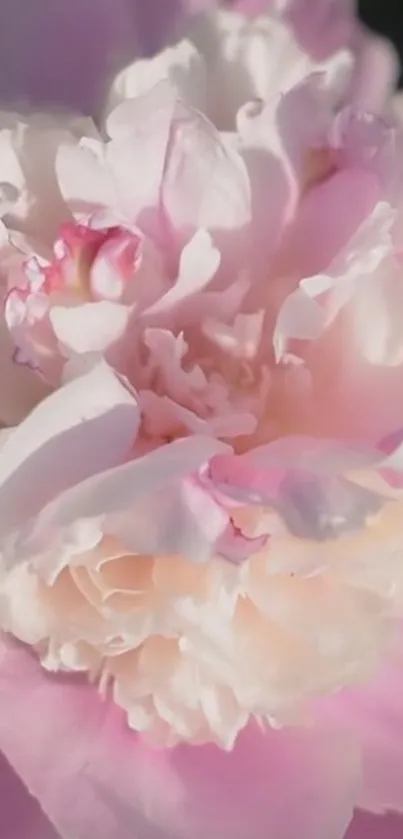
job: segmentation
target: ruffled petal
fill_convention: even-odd
[[[174,89],[162,82],[153,89],[149,95],[124,102],[108,117],[107,128],[112,139],[108,149],[108,161],[114,174],[121,206],[130,218],[137,217],[139,212],[152,207],[166,213],[168,225],[172,225],[174,229],[227,228],[241,227],[250,220],[250,190],[246,168],[241,158],[203,115],[179,102]],[[133,187],[127,180],[127,170],[139,171],[133,204]]]
[[[121,102],[138,96],[150,91],[156,84],[167,79],[177,91],[179,97],[189,105],[204,111],[206,102],[206,75],[207,71],[202,57],[194,45],[188,40],[182,40],[176,45],[167,48],[153,58],[135,61],[132,65],[122,71],[115,79],[111,89],[106,110],[106,116]]]
[[[207,491],[192,480],[192,475],[203,469],[213,455],[228,451],[229,447],[214,439],[195,436],[179,440],[120,466],[95,474],[63,492],[44,507],[31,526],[26,526],[16,543],[9,547],[11,565],[27,559],[33,560],[43,575],[52,581],[66,561],[64,550],[87,550],[83,543],[102,532],[121,539],[129,552],[160,555],[181,554],[195,561],[209,560],[215,542],[227,527],[228,517]]]
[[[326,87],[340,86],[340,82],[347,78],[353,61],[348,52],[346,33],[329,43],[329,37],[334,21],[324,22],[321,2],[305,3],[305,14],[300,15],[301,20],[296,20],[301,0],[291,9],[292,3],[274,2],[255,4],[255,8],[243,8],[241,4],[236,4],[228,12],[221,10],[196,20],[189,35],[206,61],[209,73],[208,87],[209,95],[209,116],[222,128],[231,130],[238,108],[247,102],[257,98],[266,101],[273,101],[315,72],[323,73]],[[315,50],[309,42],[309,36],[313,30],[323,30],[315,39],[315,46],[326,40],[325,48]],[[307,17],[313,22],[308,28],[305,22]]]

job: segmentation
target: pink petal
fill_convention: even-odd
[[[341,694],[334,710],[362,739],[363,759],[364,787],[359,802],[360,806],[375,813],[382,813],[389,810],[403,812],[403,747],[403,707],[401,699],[403,692],[403,634],[401,630],[396,646],[386,663],[381,667],[377,676],[369,685],[354,691],[347,691]]]
[[[5,533],[39,511],[42,506],[57,496],[59,492],[96,473],[109,468],[122,460],[127,454],[136,435],[139,421],[139,410],[135,399],[107,365],[102,362],[84,375],[70,382],[51,395],[34,410],[23,423],[10,434],[0,451],[0,491],[1,507],[0,530]]]
[[[196,295],[206,287],[215,275],[220,263],[220,252],[213,245],[210,235],[205,230],[200,229],[182,251],[179,268],[179,275],[174,285],[152,306],[147,311],[146,315],[160,314]]]
[[[208,229],[234,229],[241,228],[249,223],[251,210],[250,185],[246,167],[241,157],[205,117],[195,111],[182,107],[177,112],[174,139],[166,162],[162,190],[162,200],[171,221],[176,229],[204,227]]]
[[[358,38],[358,44],[356,52],[356,60],[348,100],[364,111],[375,113],[381,112],[388,101],[390,94],[394,91],[399,75],[399,62],[397,53],[391,42],[366,32],[360,32]]]
[[[106,159],[113,179],[120,207],[128,219],[133,223],[144,209],[159,207],[161,183],[166,163],[167,150],[176,104],[175,92],[167,83],[161,82],[150,93],[124,102],[113,111],[107,120],[106,129],[111,141],[106,150]],[[130,179],[126,174],[131,171],[138,173],[134,190]]]
[[[215,551],[216,540],[221,537],[227,525],[228,515],[212,496],[195,481],[186,478],[178,482],[167,483],[163,489],[149,494],[140,489],[137,500],[116,516],[104,517],[103,531],[122,539],[126,550],[137,554],[166,555],[180,555],[192,562],[200,563],[210,561]]]
[[[403,748],[403,707],[401,699],[403,692],[403,629],[401,624],[397,629],[395,638],[389,653],[370,682],[354,689],[343,690],[333,696],[321,701],[317,708],[329,719],[343,726],[344,730],[360,740],[363,783],[356,805],[364,810],[380,816],[389,812],[403,813]],[[383,833],[381,825],[389,822],[367,820],[360,816],[355,827],[357,832],[348,833],[348,839],[367,839],[367,834],[359,832],[358,825],[368,826],[369,831],[368,836],[372,836],[370,830],[374,830],[374,839],[387,839],[389,833]],[[379,833],[376,829],[375,825],[379,825]]]
[[[284,15],[295,32],[298,39],[306,50],[316,58],[320,60],[349,43],[355,24],[353,4],[355,0],[234,0],[233,6],[239,11],[250,16],[264,14],[268,8],[278,8]]]
[[[237,527],[231,518],[229,523],[217,545],[217,552],[226,559],[232,563],[237,564],[247,559],[253,554],[258,552],[265,547],[268,541],[268,536],[263,535],[256,537],[249,537],[243,532],[241,528]]]
[[[0,836],[4,839],[58,839],[56,832],[43,813],[37,801],[31,796],[18,777],[8,764],[3,755],[0,754],[0,798],[1,802],[0,819]]]
[[[250,220],[250,191],[246,168],[240,156],[221,138],[219,133],[206,118],[178,101],[175,92],[167,83],[161,82],[149,94],[124,102],[113,111],[107,122],[107,130],[112,140],[107,150],[107,158],[115,179],[120,206],[129,219],[135,220],[141,212],[153,207],[165,209],[169,220],[175,229],[230,227],[240,227]],[[127,171],[138,171],[134,201],[132,184],[127,178]]]
[[[378,817],[362,812],[357,812],[347,833],[345,839],[400,839],[403,835],[403,816],[394,816]]]
[[[177,748],[169,751],[153,751],[125,726],[118,711],[99,699],[92,687],[48,677],[27,651],[4,640],[1,646],[0,673],[0,744],[11,763],[38,799],[64,839],[135,839],[245,839],[294,839],[299,836],[311,839],[342,839],[351,815],[359,774],[355,751],[349,742],[327,730],[262,731],[251,725],[240,738],[233,752],[227,754],[214,746]]]
[[[354,296],[353,319],[359,352],[355,349],[356,356],[372,357],[378,355],[378,361],[382,361],[378,353],[385,349],[382,347],[386,320],[389,332],[399,334],[398,316],[400,284],[395,281],[396,275],[391,269],[387,275],[389,286],[386,292],[382,262],[391,250],[391,237],[390,232],[394,219],[393,211],[387,202],[379,202],[372,213],[367,217],[345,249],[330,265],[325,273],[306,277],[300,282],[299,287],[286,298],[279,311],[274,334],[274,346],[278,359],[288,350],[290,339],[312,340],[318,338],[325,328],[329,326]],[[378,313],[372,321],[377,328],[371,330],[371,341],[368,335],[368,317],[372,311]],[[389,308],[394,309],[396,325],[392,326]],[[377,229],[377,248],[372,245],[375,228]]]
[[[266,271],[267,262],[277,245],[287,219],[293,216],[298,197],[298,186],[293,161],[289,161],[289,149],[285,147],[278,119],[278,111],[274,118],[272,102],[265,106],[255,102],[244,107],[238,113],[237,127],[240,135],[242,156],[246,164],[250,181],[253,218],[252,233],[256,241],[254,259],[261,261],[263,266],[262,271]],[[292,94],[285,93],[284,101]]]
[[[105,243],[99,251],[92,265],[90,279],[91,290],[96,300],[100,301],[104,300],[117,303],[122,297],[126,287],[141,264],[142,258],[142,239],[140,235],[118,227],[119,228],[110,228],[102,231],[102,235],[107,237]]]
[[[285,249],[289,254],[290,264],[286,266],[290,272],[296,271],[297,275],[307,276],[324,271],[357,231],[360,225],[373,210],[380,195],[380,188],[375,175],[371,172],[352,169],[338,172],[309,191],[302,200],[299,214],[286,242]]]
[[[286,16],[290,24],[294,28],[297,37],[305,49],[316,58],[322,58],[330,55],[335,51],[349,44],[353,36],[356,25],[354,0],[285,0]]]

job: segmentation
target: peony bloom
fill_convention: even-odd
[[[0,481],[0,746],[63,837],[117,839],[266,839],[341,839],[357,806],[376,813],[402,809],[401,756],[392,732],[400,730],[402,571],[402,227],[402,133],[385,99],[394,63],[388,52],[367,41],[356,60],[346,37],[320,55],[305,44],[296,22],[274,3],[264,16],[251,19],[227,10],[200,17],[184,38],[153,59],[135,63],[114,81],[100,129],[83,121],[3,117],[0,125],[2,344],[3,377],[8,389],[1,394]],[[374,84],[361,73],[369,56],[381,57],[382,77]]]

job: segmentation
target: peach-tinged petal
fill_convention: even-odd
[[[98,523],[102,522],[103,531],[122,540],[129,552],[155,554],[183,553],[191,559],[201,561],[209,558],[215,542],[226,526],[227,516],[209,494],[186,480],[205,466],[213,455],[229,449],[217,440],[197,436],[172,443],[123,465],[93,476],[60,494],[54,501],[50,501],[13,549],[16,553],[16,561],[36,557],[36,565],[46,576],[53,578],[55,563],[60,562],[61,545],[91,538],[92,533],[96,534]]]
[[[320,728],[312,731],[263,731],[253,725],[243,733],[231,754],[221,751],[215,746],[177,748],[169,751],[153,751],[123,725],[119,714],[96,696],[93,688],[59,681],[45,675],[28,652],[2,641],[0,672],[0,743],[8,759],[41,803],[63,838],[87,839],[91,834],[103,839],[172,839],[205,839],[261,839],[268,836],[278,839],[293,839],[299,834],[314,839],[342,839],[350,818],[359,780],[359,767],[354,745],[338,733]]]
[[[226,528],[228,516],[225,510],[204,490],[191,480],[185,480],[176,486],[168,487],[162,492],[156,492],[143,500],[139,499],[137,504],[104,525],[105,530],[120,539],[130,552],[155,555],[163,555],[178,554],[193,562],[205,562],[210,560],[214,554],[215,544]]]

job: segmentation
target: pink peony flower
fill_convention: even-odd
[[[401,681],[402,552],[402,450],[401,131],[386,100],[394,61],[382,46],[382,80],[363,85],[362,64],[380,51],[367,41],[355,63],[348,39],[320,56],[306,49],[286,16],[274,5],[270,14],[251,20],[227,10],[200,17],[181,41],[153,59],[136,63],[115,79],[101,128],[69,119],[3,117],[0,131],[2,334],[2,375],[9,384],[1,396],[0,477],[0,746],[63,838],[138,839],[261,839],[342,838],[355,806],[377,813],[402,809],[401,757],[388,725],[400,733],[400,712],[392,703]]]

